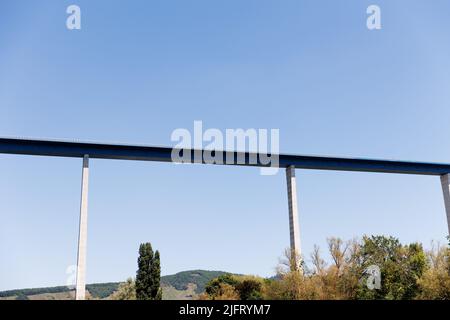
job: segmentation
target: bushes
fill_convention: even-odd
[[[427,261],[422,245],[415,243],[408,245],[403,245],[396,239],[392,237],[373,236],[371,237],[364,237],[356,259],[358,263],[355,267],[360,271],[366,270],[369,266],[374,265],[379,266],[381,273],[381,288],[378,290],[370,290],[364,283],[358,287],[357,296],[358,299],[379,299],[398,300],[413,299],[418,296],[419,292],[418,280],[423,274],[427,266]]]
[[[439,246],[433,247],[431,250],[427,252],[428,268],[423,275],[418,281],[420,292],[417,298],[420,299],[446,300],[450,299],[450,249],[448,248]]]
[[[260,300],[262,299],[262,295],[261,291],[262,287],[262,281],[258,279],[254,278],[256,279],[244,279],[238,283],[235,287],[235,288],[238,293],[241,300]]]
[[[209,281],[205,288],[205,294],[201,296],[201,299],[222,300],[258,300],[262,299],[263,279],[261,278],[249,276],[241,276],[226,274]]]
[[[205,295],[201,298],[212,299],[234,299],[249,300],[253,299],[288,300],[296,300],[383,299],[394,300],[427,299],[450,299],[450,249],[441,247],[435,248],[428,252],[424,251],[422,245],[417,243],[402,245],[399,240],[392,237],[380,236],[364,236],[361,241],[352,240],[345,242],[337,238],[327,238],[329,257],[329,265],[321,257],[319,248],[315,247],[310,260],[313,266],[309,267],[302,261],[302,270],[296,271],[291,267],[290,251],[286,250],[286,259],[282,260],[277,269],[278,275],[273,279],[264,279],[256,277],[247,277],[227,275],[214,279],[208,283]],[[367,284],[370,276],[367,271],[374,267],[381,273],[379,289],[369,288]]]
[[[129,277],[125,283],[121,283],[118,288],[111,296],[111,300],[136,300],[136,296],[135,283],[133,279]]]

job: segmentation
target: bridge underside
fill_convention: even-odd
[[[13,154],[60,157],[75,157],[82,158],[87,154],[92,159],[107,159],[144,161],[173,162],[172,157],[173,148],[148,146],[92,143],[42,140],[0,138],[0,153],[7,154]],[[303,169],[331,170],[406,174],[429,175],[442,175],[450,173],[450,164],[383,160],[318,156],[300,155],[278,154],[279,167],[284,168],[291,166]],[[253,166],[264,167],[271,166],[261,161],[261,155],[256,153],[240,152],[224,152],[229,158],[234,160],[230,165]],[[185,149],[179,151],[189,152],[191,156],[190,162],[207,164],[202,158],[199,162],[193,157],[197,150],[191,149]],[[239,159],[244,159],[244,163],[237,163]],[[256,163],[252,163],[250,159],[256,159]]]

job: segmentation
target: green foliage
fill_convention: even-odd
[[[128,278],[126,282],[120,284],[116,292],[114,292],[111,296],[111,300],[136,300],[136,296],[135,283],[132,278]]]
[[[101,299],[107,298],[108,297],[119,288],[119,283],[100,283],[98,284],[89,284],[85,287],[90,294],[92,298]]]
[[[23,295],[27,296],[40,294],[51,293],[56,293],[67,292],[69,287],[65,286],[58,286],[56,287],[32,288],[27,289],[23,289],[11,290],[0,292],[0,297],[7,297]]]
[[[262,286],[262,282],[254,279],[244,279],[244,280],[238,283],[235,287],[239,295],[241,300],[261,300],[262,298],[262,292],[261,294]]]
[[[208,282],[205,288],[205,292],[211,297],[215,297],[219,294],[221,287],[222,284],[226,284],[231,286],[234,287],[238,284],[238,282],[234,277],[232,274],[227,273],[220,276]]]
[[[160,256],[158,251],[156,251],[154,257],[151,267],[150,271],[150,275],[152,280],[151,293],[151,298],[152,296],[154,300],[162,300],[162,290],[160,286],[160,275],[161,271],[160,266]]]
[[[73,291],[66,286],[57,286],[55,287],[32,288],[28,289],[21,289],[4,291],[0,292],[0,297],[23,296],[29,296],[45,294],[49,294],[62,293],[66,292]],[[96,284],[89,284],[85,286],[87,290],[93,298],[103,299],[111,295],[115,291],[116,291],[120,283],[100,283]]]
[[[29,300],[27,295],[24,294],[24,293],[20,293],[16,296],[15,300]]]
[[[375,265],[379,267],[381,272],[381,288],[378,290],[370,290],[367,286],[365,281],[361,281],[357,294],[357,299],[386,299],[390,300],[397,299],[412,299],[418,295],[419,291],[419,286],[417,282],[422,275],[426,268],[427,263],[425,253],[421,245],[416,243],[405,246],[401,245],[399,241],[393,237],[375,236],[369,237],[365,236],[356,260],[360,263],[355,266],[361,273],[370,266]]]
[[[246,276],[241,276],[229,274],[224,274],[208,282],[205,288],[205,292],[209,299],[223,299],[225,294],[227,299],[234,296],[233,291],[237,299],[244,300],[258,300],[262,299],[262,293],[263,281],[261,278]]]
[[[429,267],[424,273],[422,277],[419,279],[418,283],[420,287],[420,293],[417,299],[442,300],[450,300],[450,244],[449,247],[444,247],[438,246],[433,248],[427,252]]]
[[[154,254],[150,243],[144,243],[140,245],[139,252],[138,263],[138,267],[135,286],[136,286],[136,298],[139,300],[161,300],[162,294],[160,287],[160,259],[158,250]]]
[[[279,299],[286,300],[309,299],[314,300],[347,299],[450,299],[450,248],[440,249],[431,253],[425,253],[421,244],[415,243],[403,246],[397,238],[381,236],[365,237],[361,241],[353,240],[345,242],[337,238],[331,238],[327,239],[329,253],[331,258],[329,265],[320,256],[318,246],[314,250],[312,255],[313,269],[308,269],[303,264],[303,271],[293,271],[289,266],[290,260],[282,260],[277,277],[263,280],[255,277],[251,278],[227,275],[211,280],[206,287],[206,299]],[[367,284],[367,276],[364,272],[372,266],[376,266],[380,269],[381,279],[380,288],[369,288]]]
[[[180,291],[189,290],[189,284],[195,284],[195,293],[198,294],[204,292],[206,284],[212,279],[226,273],[221,271],[191,270],[193,271],[185,271],[172,275],[162,276],[160,281],[163,286],[171,286]],[[43,294],[65,293],[72,290],[65,286],[58,286],[56,287],[50,287],[27,289],[19,289],[0,292],[0,298],[12,297],[21,295],[28,296]],[[122,283],[98,283],[96,284],[88,284],[86,287],[93,299],[103,299],[107,298],[117,291]]]

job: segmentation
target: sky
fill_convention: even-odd
[[[73,0],[31,1],[17,0],[0,2],[0,136],[42,138],[172,146],[171,133],[178,128],[193,130],[194,120],[202,121],[204,128],[280,129],[280,152],[450,163],[450,41],[450,3],[446,0],[425,1],[299,0],[220,0],[101,1]],[[285,175],[260,176],[258,168],[192,165],[188,166],[148,162],[91,160],[89,200],[87,283],[121,281],[136,274],[138,245],[148,241],[161,252],[162,275],[192,269],[210,269],[270,277],[289,242],[288,209]],[[0,290],[67,284],[67,269],[76,263],[82,159],[72,159],[0,155]],[[438,177],[297,170],[300,227],[303,252],[307,263],[314,244],[319,245],[326,259],[326,237],[349,239],[366,235],[393,235],[405,243],[419,241],[429,248],[432,240],[444,243],[448,232],[440,182]],[[73,3],[81,7],[81,30],[66,29],[67,7]],[[373,3],[380,7],[382,30],[368,30],[366,8]]]

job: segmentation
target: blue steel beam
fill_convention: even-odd
[[[64,157],[82,158],[87,154],[92,159],[138,160],[143,161],[172,162],[172,148],[164,147],[129,145],[91,143],[45,140],[0,138],[0,154],[32,155],[39,156]],[[285,168],[291,165],[301,169],[328,170],[410,174],[421,175],[442,175],[450,173],[450,164],[399,161],[368,159],[315,156],[279,154],[279,167]],[[224,163],[228,165],[267,167],[268,165],[261,162],[258,154],[234,152],[226,152],[235,159],[232,164]],[[243,157],[246,162],[240,164],[235,161],[239,157]],[[250,163],[251,156],[256,156],[257,163]],[[195,162],[193,149],[191,153],[191,163]]]

